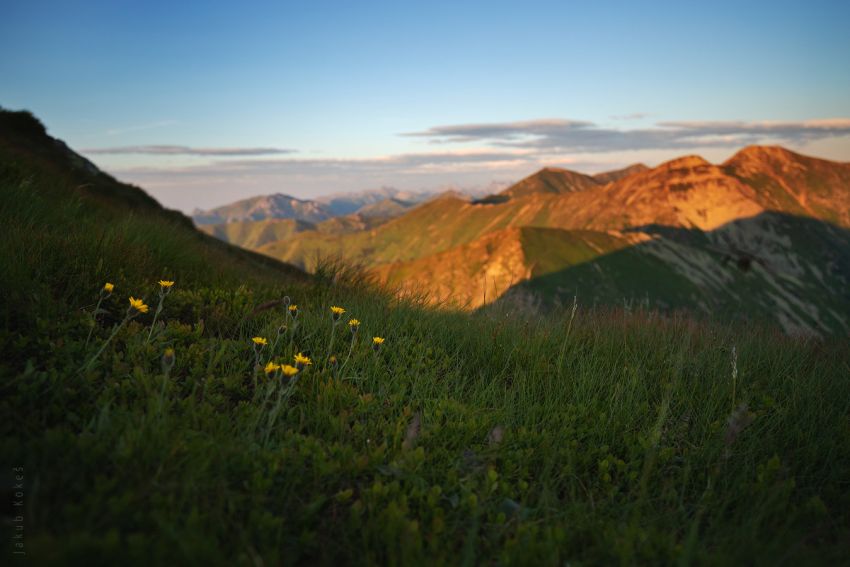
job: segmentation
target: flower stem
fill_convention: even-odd
[[[350,358],[353,351],[354,346],[356,339],[356,333],[352,335],[351,343],[349,349],[348,354],[345,360],[338,370],[339,374],[341,374]]]
[[[97,323],[97,314],[104,298],[109,296],[105,296],[101,293],[93,313],[92,314],[92,323],[85,343],[85,347],[87,347],[89,343],[94,329]]]
[[[113,339],[124,325],[138,313],[131,307],[128,310],[124,318],[119,325],[116,326],[112,333],[102,345],[98,351],[88,361],[79,371],[85,371],[96,361],[105,349],[106,347]]]
[[[146,342],[149,342],[151,338],[158,316],[161,312],[163,308],[163,303],[165,295],[160,291],[160,297],[158,305],[152,322],[148,337]]]

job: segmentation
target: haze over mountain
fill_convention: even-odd
[[[311,200],[306,200],[279,193],[252,197],[208,210],[195,209],[192,216],[197,225],[211,225],[238,222],[248,222],[277,219],[292,219],[312,223],[356,213],[364,216],[385,218],[399,215],[415,205],[448,193],[463,195],[468,197],[485,195],[493,188],[501,188],[500,184],[492,183],[483,187],[461,188],[449,187],[418,191],[404,191],[389,187],[358,192],[332,194]]]
[[[347,193],[339,193],[316,198],[315,201],[325,206],[335,216],[341,216],[353,213],[367,206],[393,199],[404,202],[417,203],[426,199],[430,196],[429,192],[402,191],[392,187],[382,187],[378,189]]]
[[[335,256],[370,267],[376,278],[403,290],[429,293],[433,302],[447,301],[471,308],[526,295],[536,302],[566,302],[576,296],[582,304],[614,304],[638,302],[663,310],[683,308],[708,315],[771,320],[789,332],[847,333],[850,328],[846,313],[850,313],[850,165],[808,157],[777,147],[751,146],[718,166],[692,154],[649,168],[641,165],[594,176],[547,167],[492,197],[474,200],[448,193],[418,205],[402,215],[365,229],[331,233],[317,225],[255,247],[258,251],[312,270],[320,256]]]
[[[324,220],[335,215],[328,208],[314,201],[303,200],[284,194],[278,193],[273,195],[259,196],[242,200],[206,211],[196,210],[193,214],[193,218],[198,225],[287,218],[311,222]]]

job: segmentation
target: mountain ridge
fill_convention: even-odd
[[[513,289],[542,294],[543,301],[556,299],[574,287],[571,278],[589,281],[584,269],[576,271],[567,260],[582,250],[588,254],[584,263],[628,279],[621,262],[628,264],[644,279],[615,287],[625,294],[646,293],[659,308],[687,308],[703,312],[715,305],[728,305],[749,294],[758,299],[759,307],[740,306],[741,311],[771,319],[788,332],[848,333],[847,321],[830,313],[850,308],[846,282],[850,280],[850,271],[841,254],[835,257],[807,245],[803,227],[844,246],[844,233],[834,231],[849,228],[850,167],[844,163],[816,159],[779,149],[746,148],[722,164],[713,164],[698,155],[683,156],[646,169],[639,167],[606,184],[596,180],[579,188],[570,183],[575,173],[550,167],[518,182],[519,190],[496,199],[462,200],[449,196],[429,201],[377,227],[339,237],[306,232],[266,245],[258,250],[310,270],[319,256],[337,256],[367,267],[380,281],[412,292],[411,286],[434,291],[434,302],[443,302],[449,297],[469,309],[483,306],[482,280],[492,278],[487,297],[495,299]],[[674,284],[649,283],[653,270]],[[753,268],[743,277],[727,272],[740,266]],[[554,186],[562,193],[541,186],[560,175],[563,179]],[[598,280],[586,289],[616,289]],[[805,294],[799,305],[789,298],[795,293]],[[546,271],[540,267],[560,263],[562,268]],[[746,293],[734,291],[734,286],[747,287]],[[729,290],[715,284],[728,281]],[[819,224],[805,225],[806,217]],[[611,294],[599,300],[615,301]],[[513,272],[516,282],[504,274]]]

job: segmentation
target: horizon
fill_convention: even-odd
[[[0,106],[31,110],[52,134],[117,178],[140,186],[166,206],[187,212],[212,208],[254,196],[282,193],[301,199],[391,187],[405,191],[435,191],[444,186],[466,189],[514,182],[548,165],[593,174],[640,162],[650,166],[692,153],[718,164],[748,145],[779,145],[810,156],[850,162],[850,37],[843,29],[850,7],[827,1],[805,6],[794,3],[714,4],[709,11],[658,1],[641,7],[613,2],[588,7],[541,2],[523,6],[437,3],[418,8],[379,2],[357,5],[234,4],[169,6],[161,1],[130,7],[101,2],[55,6],[40,2],[12,6],[0,27],[0,44],[8,53],[25,44],[29,51],[0,61]]]
[[[467,187],[441,186],[432,188],[416,189],[401,189],[389,186],[385,186],[334,193],[324,193],[311,197],[303,198],[280,191],[252,195],[205,209],[194,209],[190,214],[205,213],[240,202],[267,197],[280,196],[306,202],[314,201],[319,203],[336,198],[343,198],[349,195],[357,195],[390,191],[401,193],[411,193],[433,197],[446,193],[456,192],[472,196],[494,194],[506,189],[524,179],[547,169],[554,169],[570,171],[591,176],[614,172],[634,166],[644,166],[652,170],[669,162],[689,157],[705,158],[698,154],[684,154],[653,164],[649,164],[642,162],[635,162],[613,169],[607,169],[594,172],[585,172],[574,169],[551,166],[544,166],[521,178],[501,184],[493,193],[484,192],[482,187]],[[750,148],[769,148],[773,147],[788,150],[785,146],[776,145],[752,144],[735,149],[727,158],[719,161],[705,160],[718,167],[738,154]],[[799,154],[808,157],[819,159],[827,159],[818,156]],[[497,182],[493,182],[490,186],[494,186]],[[850,163],[838,161],[836,163]]]

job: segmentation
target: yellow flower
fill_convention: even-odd
[[[263,346],[267,345],[268,342],[266,338],[260,337],[253,337],[252,340],[254,344],[259,346]]]
[[[285,364],[280,367],[283,374],[288,377],[292,377],[299,372],[298,368],[294,367],[290,365]]]
[[[276,371],[281,368],[281,366],[270,361],[271,362],[268,362],[264,369],[265,373],[268,374],[272,373]]]
[[[169,288],[173,286],[175,282],[173,281],[163,280],[161,280],[158,282],[161,287],[161,288],[165,289]]]
[[[348,323],[350,327],[356,327],[360,325],[360,321],[356,319],[350,319]]]
[[[114,288],[114,284],[108,282],[104,284],[103,289],[106,293],[110,294],[113,292]]]
[[[149,305],[146,305],[142,299],[136,299],[131,296],[129,299],[130,307],[141,313],[147,313],[149,309]]]
[[[164,373],[168,374],[173,367],[175,362],[175,350],[170,347],[164,350],[161,361],[162,368]]]
[[[295,304],[288,306],[288,310],[291,312],[296,312],[298,309],[297,305],[293,305]]]
[[[380,345],[384,343],[385,339],[381,337],[376,337],[378,336],[374,337],[373,338],[373,344],[376,345]]]
[[[333,314],[337,315],[341,315],[345,313],[345,309],[341,307],[335,306],[333,306],[330,308]]]
[[[296,365],[302,366],[311,365],[312,363],[310,357],[305,356],[301,353],[299,353],[294,356],[294,360],[296,363]]]

